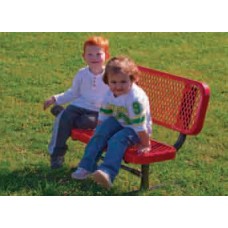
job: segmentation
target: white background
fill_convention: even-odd
[[[203,32],[211,31],[215,32],[220,31],[227,31],[227,8],[224,0],[136,0],[60,0],[0,0],[0,31],[45,31],[49,32],[60,31],[72,32],[81,31],[99,32],[106,31],[123,31],[127,32],[134,31],[160,32],[175,31]]]

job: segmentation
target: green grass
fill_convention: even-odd
[[[163,184],[160,188],[150,191],[144,191],[137,193],[127,193],[139,188],[139,179],[122,170],[116,179],[114,186],[110,191],[104,190],[88,180],[83,182],[71,180],[70,176],[72,169],[79,162],[83,152],[83,147],[80,143],[69,140],[69,150],[66,156],[66,163],[62,169],[55,171],[49,169],[49,157],[47,151],[47,146],[50,138],[52,125],[54,119],[50,113],[42,111],[42,103],[47,97],[65,90],[70,86],[74,75],[84,64],[82,58],[82,44],[86,38],[95,33],[0,33],[0,45],[1,49],[0,58],[0,105],[1,109],[0,124],[0,195],[76,195],[85,196],[106,195],[198,195],[202,196],[209,195],[228,195],[227,174],[227,153],[228,149],[227,140],[228,117],[227,102],[228,84],[227,80],[228,64],[228,33],[102,33],[110,40],[112,56],[122,54],[127,55],[134,59],[138,64],[184,76],[189,78],[206,82],[211,87],[211,98],[204,127],[201,133],[195,137],[188,137],[185,144],[178,153],[175,160],[151,165],[150,181],[152,185]],[[165,130],[155,126],[153,137],[173,143],[174,136]]]

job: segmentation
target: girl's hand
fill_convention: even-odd
[[[43,107],[44,111],[45,110],[51,105],[55,103],[56,101],[54,97],[52,97],[48,99],[44,102]]]
[[[137,152],[138,154],[145,153],[146,153],[150,152],[151,148],[150,145],[148,146],[139,145]]]
[[[138,144],[138,148],[137,153],[147,153],[151,150],[150,145],[151,147],[150,142],[150,138],[149,134],[145,131],[139,131],[138,134],[140,139],[140,143]]]

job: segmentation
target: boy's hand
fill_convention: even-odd
[[[52,97],[46,100],[43,105],[43,109],[46,110],[48,107],[56,102],[55,98],[52,96]]]

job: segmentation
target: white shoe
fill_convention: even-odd
[[[110,189],[112,187],[112,183],[109,175],[103,171],[101,170],[97,170],[92,174],[92,178],[95,182],[103,187],[108,188],[106,189]]]
[[[83,168],[79,167],[78,169],[77,167],[77,170],[71,174],[71,176],[73,179],[82,180],[86,179],[89,175],[90,177],[91,172],[90,172]]]

